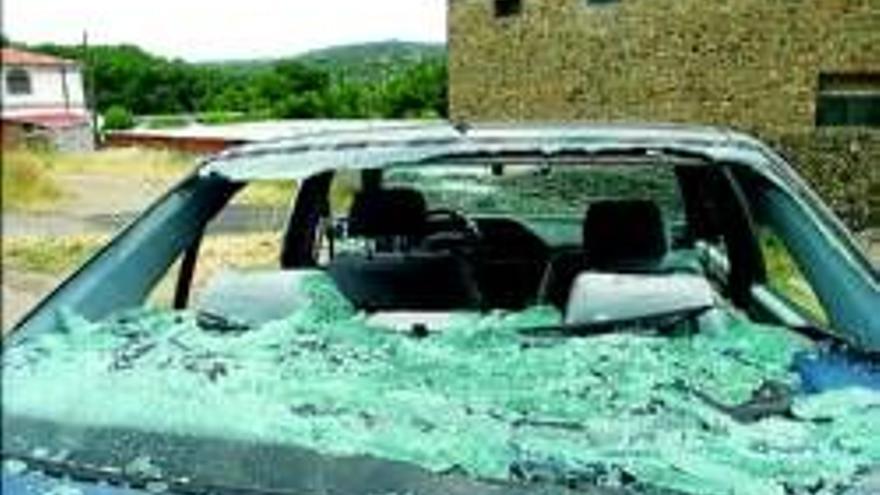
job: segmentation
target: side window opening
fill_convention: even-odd
[[[206,227],[201,240],[189,289],[189,306],[195,301],[213,279],[223,272],[231,270],[280,270],[279,259],[282,232],[298,187],[292,181],[264,181],[250,184],[240,191]],[[162,279],[154,288],[148,300],[149,305],[161,308],[173,308],[178,283],[186,253],[183,252]]]
[[[318,267],[326,267],[339,251],[347,249],[345,242],[345,235],[347,218],[355,196],[362,187],[363,180],[361,171],[346,171],[342,170],[335,173],[331,182],[328,194],[329,211],[315,224],[314,255]]]
[[[804,246],[809,242],[809,233],[797,228],[801,221],[791,208],[786,195],[765,179],[753,173],[743,171],[735,175],[747,197],[754,221],[754,233],[760,252],[763,275],[757,283],[800,317],[820,328],[830,329],[833,323],[831,314],[823,299],[829,296],[827,288],[815,286],[821,268]],[[774,318],[781,316],[772,311]],[[761,304],[762,309],[767,305]]]
[[[684,237],[688,243],[692,243],[696,249],[707,275],[721,292],[729,292],[731,279],[731,254],[724,233],[725,208],[721,196],[726,197],[730,194],[721,194],[718,190],[722,181],[715,168],[679,167],[676,171],[687,215],[686,230]]]
[[[782,239],[769,226],[761,226],[758,233],[760,246],[766,271],[766,284],[776,294],[784,298],[812,320],[825,326],[829,323],[828,316],[816,294]]]

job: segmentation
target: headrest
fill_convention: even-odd
[[[660,209],[654,202],[643,200],[610,200],[593,203],[587,211],[583,226],[583,240],[590,268],[602,270],[620,270],[624,271],[659,262],[667,252],[667,243],[665,229]]]
[[[348,235],[359,237],[411,236],[421,235],[424,231],[427,206],[424,198],[420,192],[414,189],[398,188],[391,189],[374,189],[359,192],[354,198],[348,221]]]

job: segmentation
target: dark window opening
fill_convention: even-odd
[[[587,6],[602,6],[606,5],[615,4],[619,2],[619,0],[585,0]]]
[[[26,71],[21,69],[11,69],[6,76],[7,93],[14,95],[26,95],[32,93],[32,86],[30,74]]]
[[[495,0],[495,17],[507,17],[520,14],[522,10],[522,0]]]
[[[828,73],[819,75],[819,85],[816,106],[816,126],[863,126],[880,127],[880,73]]]

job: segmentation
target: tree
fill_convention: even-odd
[[[385,115],[392,118],[432,117],[433,118],[446,117],[448,113],[447,69],[446,64],[440,61],[427,61],[413,66],[390,80],[385,90]]]
[[[271,64],[259,63],[201,65],[155,56],[133,45],[91,46],[86,52],[82,46],[44,44],[32,48],[53,55],[79,60],[84,66],[87,80],[94,80],[97,110],[105,113],[117,106],[133,115],[164,115],[180,113],[233,112],[249,116],[284,118],[401,118],[446,116],[447,92],[445,58],[418,59],[398,58],[376,70],[367,70],[368,77],[353,69],[354,60],[344,61],[322,60],[319,64],[305,63],[299,59],[284,59]],[[368,67],[375,62],[363,61]]]

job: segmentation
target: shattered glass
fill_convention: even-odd
[[[641,332],[622,332],[588,338],[529,338],[518,330],[560,324],[562,315],[552,307],[533,307],[521,312],[457,313],[432,320],[431,333],[417,335],[354,310],[327,277],[316,271],[303,286],[309,302],[288,317],[242,332],[215,332],[201,327],[194,313],[142,309],[96,323],[66,313],[57,332],[38,336],[3,354],[3,386],[16,392],[5,397],[7,411],[72,424],[120,427],[298,445],[333,455],[370,454],[382,458],[411,462],[439,472],[460,471],[481,477],[527,481],[546,480],[567,484],[656,487],[696,494],[739,493],[749,494],[832,493],[851,484],[857,475],[880,464],[880,393],[864,388],[847,388],[815,394],[804,394],[790,365],[799,353],[813,351],[813,343],[782,329],[753,324],[731,310],[718,310],[720,323],[695,334],[657,336]],[[769,398],[781,404],[750,415],[735,406]],[[153,468],[143,462],[128,468]]]

